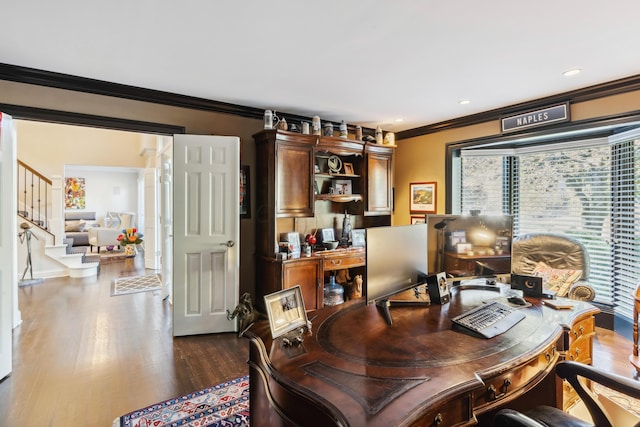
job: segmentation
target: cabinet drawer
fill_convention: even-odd
[[[326,257],[324,260],[324,270],[329,271],[349,268],[362,266],[366,265],[366,254],[356,254],[352,255],[331,257]]]

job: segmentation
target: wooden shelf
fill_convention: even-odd
[[[332,173],[315,173],[315,177],[320,178],[358,178],[362,176],[358,174],[352,174]]]
[[[327,200],[329,201],[343,203],[355,201],[362,201],[363,199],[362,195],[358,194],[350,194],[346,195],[334,194],[319,194],[315,196],[315,200]]]

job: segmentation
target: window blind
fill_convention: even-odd
[[[583,144],[587,147],[575,146],[553,151],[545,150],[538,152],[533,151],[518,154],[517,185],[512,198],[517,217],[514,233],[548,232],[568,235],[575,238],[583,244],[588,251],[590,262],[589,283],[596,291],[596,297],[599,302],[612,304],[611,273],[612,269],[611,248],[611,150],[608,143],[601,141],[597,144]]]

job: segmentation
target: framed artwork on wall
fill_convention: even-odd
[[[411,216],[411,224],[423,224],[427,221],[426,220],[425,216]]]
[[[240,166],[240,218],[246,218],[251,218],[250,203],[249,170],[249,166]]]
[[[436,190],[437,182],[420,182],[418,183],[410,183],[410,212],[414,213],[436,213],[436,203],[437,195]]]
[[[86,205],[85,192],[85,178],[65,178],[65,209],[85,209]]]

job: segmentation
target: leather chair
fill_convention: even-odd
[[[536,407],[529,411],[523,413],[510,409],[503,409],[497,412],[494,418],[494,427],[546,427],[550,426],[557,427],[614,427],[614,422],[593,397],[590,391],[585,387],[581,378],[600,384],[617,392],[635,398],[640,398],[640,382],[627,378],[577,362],[563,361],[556,366],[556,373],[560,378],[565,379],[573,386],[593,419],[593,423],[587,422],[553,407],[545,406]],[[640,422],[636,422],[633,427],[640,427]],[[631,423],[626,425],[631,427]]]
[[[574,238],[564,235],[545,233],[531,233],[514,237],[512,247],[511,269],[513,273],[523,275],[531,275],[540,261],[553,269],[573,269],[582,271],[582,277],[569,288],[568,298],[590,301],[595,297],[595,290],[585,282],[588,278],[589,270],[589,256],[583,245]]]

